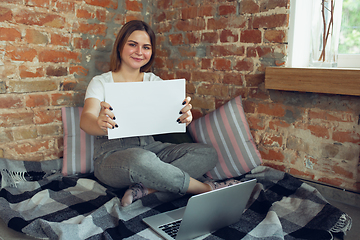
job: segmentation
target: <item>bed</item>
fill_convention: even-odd
[[[0,159],[0,166],[2,178],[0,196],[0,216],[10,228],[36,238],[76,240],[81,239],[162,239],[142,222],[143,218],[162,212],[178,208],[186,205],[189,195],[179,196],[173,194],[159,193],[148,195],[127,207],[121,207],[120,200],[123,192],[107,188],[101,185],[91,174],[86,176],[62,176],[61,171],[62,159],[39,162],[16,161],[7,159]],[[259,166],[236,179],[251,179],[256,178],[258,182],[251,196],[246,209],[239,222],[198,239],[331,239],[335,236],[341,239],[351,226],[351,218],[345,213],[329,204],[316,189],[289,174],[265,166]]]
[[[64,158],[38,162],[0,159],[1,188],[0,193],[0,217],[10,228],[36,238],[73,240],[92,239],[160,239],[141,219],[155,214],[185,206],[190,195],[183,196],[167,193],[156,193],[145,196],[126,207],[119,205],[124,190],[112,189],[102,185],[93,175],[93,137],[79,130],[79,119],[83,108],[70,107],[62,109],[64,128]],[[221,240],[244,239],[254,240],[261,239],[317,239],[333,239],[334,235],[340,240],[351,227],[351,218],[345,213],[328,203],[316,189],[289,174],[262,165],[262,160],[254,142],[242,106],[241,95],[231,100],[223,106],[191,123],[188,128],[189,134],[158,135],[156,140],[176,143],[192,141],[210,144],[216,148],[219,158],[219,164],[206,175],[216,181],[220,181],[230,178],[235,178],[239,180],[257,179],[257,184],[241,217],[237,223],[200,238]]]

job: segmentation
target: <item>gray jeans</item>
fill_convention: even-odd
[[[143,137],[133,137],[108,140],[107,137],[95,137],[95,154],[94,169],[95,175],[101,182],[112,187],[119,188],[124,188],[135,183],[142,183],[145,187],[154,189],[163,192],[170,192],[174,193],[185,194],[189,185],[190,177],[201,180],[206,172],[214,168],[218,159],[216,151],[213,147],[204,144],[194,143],[172,144],[155,141],[152,136],[147,136]]]

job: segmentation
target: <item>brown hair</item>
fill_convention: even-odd
[[[138,20],[133,20],[126,23],[120,30],[116,38],[112,51],[110,58],[110,71],[117,72],[120,68],[121,64],[121,60],[120,55],[128,38],[134,31],[138,30],[147,32],[150,38],[152,50],[152,55],[148,63],[141,67],[140,70],[141,72],[145,72],[149,70],[155,58],[156,46],[156,41],[154,32],[148,24],[142,21]]]

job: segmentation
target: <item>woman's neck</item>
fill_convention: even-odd
[[[116,72],[112,72],[112,74],[114,82],[139,82],[143,81],[143,79],[144,73],[139,71],[139,70],[130,71],[126,71],[125,69],[120,68],[120,70]]]

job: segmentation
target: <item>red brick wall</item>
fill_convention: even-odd
[[[108,69],[108,58],[118,30],[128,20],[138,18],[151,22],[151,15],[146,14],[153,5],[147,1],[89,0],[76,1],[68,0],[1,0],[0,6],[0,157],[29,160],[43,160],[54,159],[62,156],[63,146],[61,114],[61,106],[82,106],[85,89],[91,77]]]
[[[360,191],[359,151],[360,135],[359,119],[360,109],[360,97],[276,91],[269,91],[264,88],[264,74],[266,66],[283,66],[286,61],[289,0],[156,0],[152,1],[138,0],[84,0],[80,1],[60,0],[2,0],[0,7],[0,156],[15,159],[38,160],[54,159],[62,156],[62,128],[60,108],[64,106],[81,106],[88,81],[95,75],[107,70],[108,58],[116,33],[125,21],[136,18],[151,22],[158,34],[158,49],[154,72],[165,79],[187,78],[187,93],[193,98],[194,114],[197,118],[215,109],[237,95],[242,95],[245,109],[253,135],[266,165],[309,179],[317,180],[351,190]]]
[[[289,0],[245,0],[241,1],[211,0],[196,1],[172,0],[158,0],[156,6],[158,10],[154,18],[160,44],[154,72],[164,78],[187,78],[187,93],[192,97],[195,118],[199,117],[215,109],[230,99],[238,95],[243,97],[244,106],[253,135],[266,165],[279,169],[304,178],[315,180],[352,190],[360,191],[360,171],[359,160],[360,128],[359,124],[360,98],[347,96],[276,91],[269,91],[264,88],[264,74],[266,66],[283,66],[286,61],[287,49],[287,34],[289,7]]]

